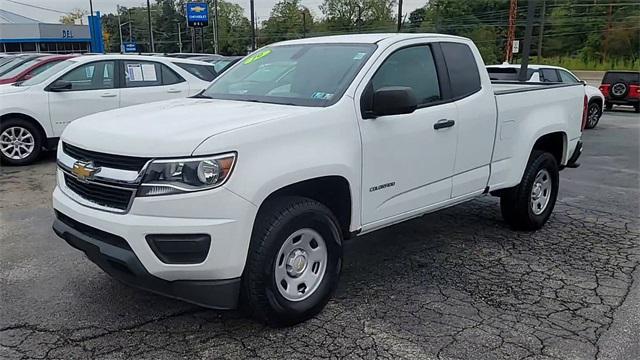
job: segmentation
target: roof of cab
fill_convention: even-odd
[[[469,40],[465,38],[457,36],[433,33],[372,33],[368,34],[360,34],[340,35],[324,36],[283,41],[273,45],[315,44],[314,43],[322,44],[331,43],[364,43],[375,44],[385,40],[397,41],[418,38],[428,38],[432,37]]]
[[[144,60],[160,62],[181,63],[212,66],[211,64],[202,61],[179,58],[172,58],[161,56],[138,55],[128,54],[98,54],[94,55],[88,55],[76,57],[68,60],[80,62],[86,62],[100,60]]]

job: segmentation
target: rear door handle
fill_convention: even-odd
[[[166,91],[169,93],[179,93],[182,91],[179,89],[171,88]]]
[[[109,98],[107,97],[116,97],[117,95],[116,93],[106,92],[104,93],[103,94],[102,92],[101,97]]]
[[[433,127],[436,131],[437,130],[445,128],[453,127],[455,125],[455,121],[454,120],[442,119],[438,121],[433,125]]]

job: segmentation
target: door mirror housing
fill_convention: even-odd
[[[54,92],[60,92],[70,90],[72,89],[72,83],[68,81],[62,80],[55,80],[50,86],[49,84],[48,90]]]
[[[413,113],[417,108],[418,105],[416,96],[412,88],[399,86],[382,87],[375,91],[373,97],[372,111],[374,116],[383,116],[405,114]]]

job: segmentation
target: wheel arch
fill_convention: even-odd
[[[352,211],[352,205],[351,187],[348,180],[344,177],[339,175],[327,175],[308,179],[289,184],[271,192],[261,203],[258,209],[258,214],[263,210],[266,204],[278,198],[285,196],[299,196],[309,198],[319,202],[331,210],[338,221],[344,237],[348,239],[351,235],[350,230]]]
[[[530,156],[537,150],[548,152],[554,156],[559,166],[566,163],[568,159],[567,148],[568,147],[567,140],[567,134],[562,131],[556,131],[539,136],[536,140],[530,152]]]
[[[41,137],[42,137],[43,145],[46,146],[48,137],[47,132],[39,121],[38,121],[32,116],[17,112],[13,112],[0,115],[0,122],[6,121],[10,119],[21,119],[26,121],[30,123],[36,127],[40,133]]]

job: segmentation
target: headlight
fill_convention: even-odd
[[[152,161],[147,168],[144,175],[141,186],[138,191],[138,196],[152,196],[185,193],[215,188],[223,184],[229,176],[235,163],[236,153],[229,153],[227,154],[207,157],[176,159],[158,160]]]

